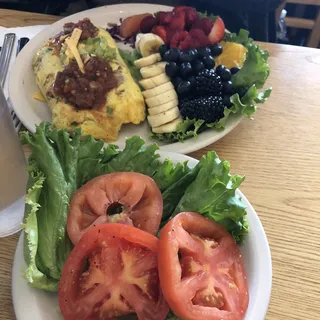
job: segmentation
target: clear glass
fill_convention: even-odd
[[[24,198],[27,180],[26,165],[26,161],[18,135],[14,128],[7,102],[4,96],[2,89],[0,89],[0,237],[4,237],[12,234],[20,230],[24,211]]]

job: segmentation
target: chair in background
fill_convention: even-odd
[[[289,27],[301,29],[306,29],[310,30],[310,34],[309,38],[307,42],[307,46],[310,47],[318,48],[320,44],[320,0],[286,0],[284,4],[277,10],[276,17],[277,21],[279,21],[280,14],[282,9],[284,8],[286,4],[295,4],[298,6],[295,14],[299,17],[287,17],[285,19],[286,26]],[[300,17],[303,11],[299,6],[306,6],[309,5],[315,6],[316,14],[315,19],[307,19]]]

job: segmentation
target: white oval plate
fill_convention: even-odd
[[[14,109],[18,117],[27,129],[34,133],[36,125],[45,120],[51,121],[51,113],[46,103],[40,102],[33,99],[32,95],[39,90],[36,84],[35,76],[32,69],[32,61],[37,51],[48,39],[61,31],[65,22],[76,22],[85,17],[89,17],[94,24],[101,27],[106,27],[108,23],[118,23],[120,18],[124,18],[131,15],[140,13],[172,10],[172,7],[149,4],[124,4],[122,5],[114,5],[101,7],[81,12],[67,17],[53,24],[41,32],[36,36],[25,46],[16,59],[12,70],[9,77],[9,95]],[[197,139],[189,139],[182,143],[179,142],[167,144],[157,142],[162,150],[167,151],[183,153],[189,153],[202,148],[217,141],[234,129],[240,122],[242,117],[239,115],[230,117],[224,130],[220,131],[208,130],[200,134]],[[115,143],[120,147],[124,147],[126,138],[136,135],[140,136],[149,144],[156,142],[149,138],[149,132],[146,120],[143,124],[139,125],[128,124],[123,126],[120,131],[118,139]],[[119,47],[124,46],[120,43]]]
[[[250,232],[241,248],[243,258],[248,280],[250,300],[249,306],[244,320],[264,320],[268,306],[270,297],[272,281],[272,269],[271,256],[268,242],[262,225],[254,209],[244,195],[237,189],[237,194],[241,197],[243,202],[247,208],[247,217],[250,228]],[[14,259],[12,278],[12,292],[14,308],[17,320],[61,320],[62,317],[59,310],[57,294],[35,289],[29,286],[23,276],[23,270],[25,266],[23,255],[23,234],[21,234],[17,247]],[[174,163],[188,160],[191,167],[195,166],[199,160],[180,154],[160,151],[161,159],[170,158]]]

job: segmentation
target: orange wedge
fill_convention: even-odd
[[[225,67],[229,69],[233,67],[242,67],[246,59],[247,48],[240,44],[232,42],[221,42],[220,44],[223,48],[223,53],[215,58],[216,64],[216,66],[220,65],[224,65]]]

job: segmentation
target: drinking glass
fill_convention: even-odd
[[[12,234],[20,230],[24,212],[24,198],[27,180],[26,165],[26,161],[18,135],[15,131],[6,99],[1,88],[0,89],[0,237],[4,237]]]

